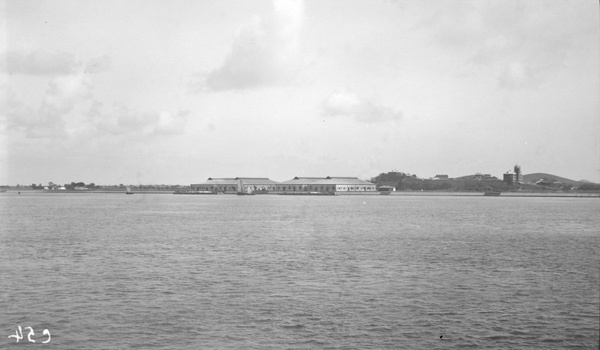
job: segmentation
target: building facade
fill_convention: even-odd
[[[359,179],[355,177],[328,177],[323,178],[317,177],[296,177],[290,180],[280,183],[277,187],[279,194],[376,194],[380,193],[376,189],[376,185],[370,182]]]
[[[209,178],[202,183],[190,184],[191,190],[178,193],[197,194],[321,194],[325,195],[348,194],[379,194],[375,184],[353,177],[332,177],[328,176],[323,178],[319,177],[296,177],[292,179],[281,183],[265,178],[248,178],[244,177],[228,178]]]
[[[230,193],[234,194],[237,193],[238,187],[238,181],[234,178],[214,178],[210,177],[205,182],[190,185],[193,191],[200,193]]]
[[[503,182],[505,182],[509,184],[522,184],[524,181],[522,171],[520,165],[519,166],[518,164],[514,166],[513,171],[509,171],[504,174],[503,175]]]
[[[516,174],[512,172],[508,172],[503,174],[503,182],[505,182],[509,184],[515,184],[517,180],[516,179]]]
[[[196,184],[191,184],[192,191],[200,194],[205,193],[207,194],[212,193],[216,194],[220,193],[227,194],[235,194],[239,193],[248,194],[255,194],[259,193],[261,194],[275,192],[278,183],[267,178],[253,178],[237,177],[235,178],[209,178],[204,182]]]
[[[523,176],[522,171],[520,165],[518,165],[518,164],[514,166],[514,172],[516,176],[516,183],[521,184],[523,183]]]
[[[251,194],[259,194],[276,193],[277,189],[278,182],[271,180],[267,178],[241,178],[239,177],[235,179],[238,180],[238,193]]]

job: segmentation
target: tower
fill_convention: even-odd
[[[516,175],[516,183],[520,183],[519,184],[523,183],[523,176],[522,174],[520,164],[519,166],[518,164],[514,166],[514,171]]]

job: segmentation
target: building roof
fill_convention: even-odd
[[[243,178],[239,177],[235,179],[237,180],[241,180],[242,184],[257,185],[274,185],[279,184],[278,182],[271,180],[267,178]]]
[[[195,184],[191,184],[192,187],[211,185],[238,185],[241,179],[243,184],[256,185],[275,185],[279,183],[267,178],[248,178],[244,177],[228,178],[212,178],[212,177],[201,183]]]
[[[193,187],[204,185],[237,185],[239,181],[234,178],[209,178],[205,181],[197,184],[191,184],[192,188]]]
[[[285,185],[374,185],[373,183],[363,180],[361,180],[356,177],[334,177],[328,176],[326,177],[295,177],[292,179],[281,183],[265,178],[238,177],[234,178],[209,178],[203,182],[195,184],[191,184],[192,187],[211,185],[238,185],[240,182],[245,185],[276,185],[280,184]]]
[[[312,177],[294,177],[293,179],[280,183],[283,185],[375,185],[372,183],[367,181],[361,180],[355,177],[331,177],[329,176],[324,178]]]

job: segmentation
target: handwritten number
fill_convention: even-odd
[[[23,331],[22,327],[18,324],[18,328],[15,332],[15,335],[9,335],[8,338],[15,338],[17,343],[21,340],[23,339]],[[34,331],[32,327],[25,327],[25,330],[29,329],[29,332],[27,336],[28,341],[33,343],[37,342],[31,337],[35,335]],[[47,340],[42,342],[43,343],[49,343],[51,339],[51,337],[50,332],[46,329],[44,329],[42,333],[49,338]]]
[[[48,340],[47,341],[43,341],[42,343],[46,343],[50,342],[51,338],[50,332],[46,329],[43,330],[43,335],[47,335],[48,336]]]
[[[19,340],[23,339],[22,330],[21,326],[18,326],[18,329],[16,331],[16,335],[9,335],[8,338],[12,338],[13,336],[18,344]]]
[[[31,336],[34,335],[34,332],[32,327],[25,327],[25,329],[29,328],[30,330],[29,335],[28,333],[27,339],[31,342],[35,343],[35,340],[33,340],[32,341]]]

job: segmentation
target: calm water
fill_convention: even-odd
[[[600,200],[587,198],[525,198],[348,196],[330,197],[161,195],[4,193],[0,195],[0,348],[32,347],[50,349],[410,349],[599,349]],[[36,344],[27,343],[27,329],[18,345],[9,335],[15,334],[18,325],[34,328]],[[43,329],[50,331],[52,341],[42,346]]]

